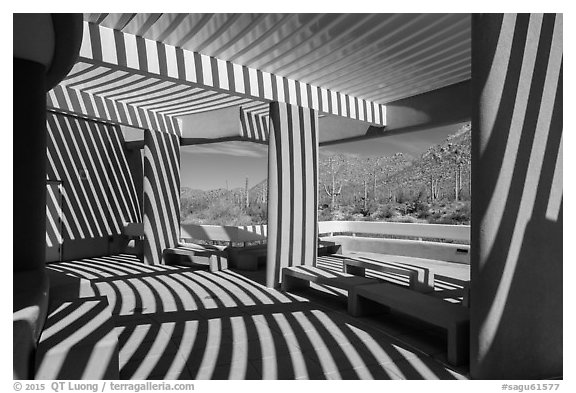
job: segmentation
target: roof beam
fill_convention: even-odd
[[[388,122],[387,127],[378,127],[370,126],[365,134],[356,136],[320,142],[319,146],[327,146],[359,141],[369,139],[387,137],[411,132],[415,132],[442,126],[470,121],[472,108],[471,93],[471,83],[470,80],[459,83],[387,104]]]
[[[387,104],[388,114],[388,124],[386,128],[386,134],[391,133],[414,131],[427,128],[449,124],[454,124],[470,120],[472,111],[471,81],[470,80],[445,87]]]

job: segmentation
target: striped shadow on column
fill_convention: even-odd
[[[144,260],[145,264],[162,264],[162,253],[164,249],[176,246],[179,234],[179,212],[180,174],[179,139],[176,135],[150,130],[145,130],[144,145]]]
[[[314,265],[317,252],[317,188],[318,166],[318,118],[315,110],[273,101],[270,105],[270,126],[268,184],[269,189],[268,216],[267,287],[275,287],[280,283],[282,267],[302,265]]]
[[[473,118],[472,147],[472,180],[471,275],[471,366],[471,375],[476,379],[528,379],[557,377],[563,374],[563,176],[562,151],[563,129],[563,14],[517,14],[475,14],[472,19],[473,35],[473,69],[474,99],[478,104]]]

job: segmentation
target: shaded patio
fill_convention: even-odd
[[[466,379],[467,368],[449,368],[445,362],[445,335],[442,331],[398,314],[355,319],[347,315],[345,302],[337,294],[323,287],[291,295],[264,286],[264,271],[244,272],[229,270],[213,273],[174,266],[145,266],[134,255],[121,255],[52,264],[48,267],[51,278],[64,274],[89,280],[96,296],[107,296],[115,331],[118,335],[120,379]],[[53,300],[46,328],[57,325],[63,328],[58,334],[64,338],[80,326],[99,328],[98,318],[80,312],[72,313],[65,307],[56,307],[57,300]],[[57,346],[57,340],[48,344]]]

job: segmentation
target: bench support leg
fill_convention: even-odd
[[[350,291],[348,298],[348,313],[354,317],[358,317],[371,315],[390,312],[390,308],[368,299],[362,297],[355,294]]]
[[[226,257],[223,257],[219,255],[211,255],[209,261],[209,266],[210,272],[215,272],[228,269],[228,262]]]
[[[236,257],[234,265],[237,269],[242,270],[254,271],[258,270],[258,259],[256,256],[252,255],[243,255],[241,254]]]
[[[456,366],[469,363],[469,351],[470,343],[469,324],[463,324],[454,327],[448,330],[448,343],[447,354],[448,362],[453,365]]]
[[[422,293],[430,293],[434,291],[434,275],[427,269],[421,269],[423,270],[418,269],[417,273],[416,282],[414,286],[410,288]]]
[[[343,269],[344,273],[351,274],[357,276],[365,277],[365,268],[355,266],[344,263],[343,265]]]
[[[287,275],[283,275],[281,286],[281,290],[285,292],[293,292],[299,290],[306,289],[310,287],[310,283],[311,282]]]

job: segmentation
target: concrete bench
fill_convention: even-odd
[[[165,249],[163,253],[164,262],[168,265],[178,265],[190,267],[207,267],[212,272],[228,269],[228,255],[225,248],[221,246],[201,245],[193,243],[181,243],[176,247]]]
[[[320,285],[325,285],[349,291],[353,287],[358,285],[379,283],[376,279],[355,276],[350,274],[335,272],[330,270],[309,266],[297,266],[293,267],[287,267],[282,269],[282,276],[281,291],[292,291],[298,289],[308,288],[312,282]]]
[[[229,248],[230,262],[232,266],[241,270],[257,270],[259,266],[266,263],[267,249],[267,245],[258,245],[239,248]],[[318,241],[318,255],[321,256],[334,254],[340,252],[340,246],[334,242],[324,241]]]
[[[356,317],[387,311],[393,309],[412,317],[447,330],[447,354],[448,362],[456,366],[468,363],[469,359],[469,332],[470,320],[469,309],[460,305],[451,303],[438,298],[393,285],[384,283],[380,284],[354,286],[348,293],[348,313]]]
[[[434,291],[434,276],[426,269],[416,266],[399,263],[393,260],[377,261],[343,256],[343,271],[346,273],[364,277],[366,269],[408,277],[408,285],[410,289],[420,292],[426,293]]]

